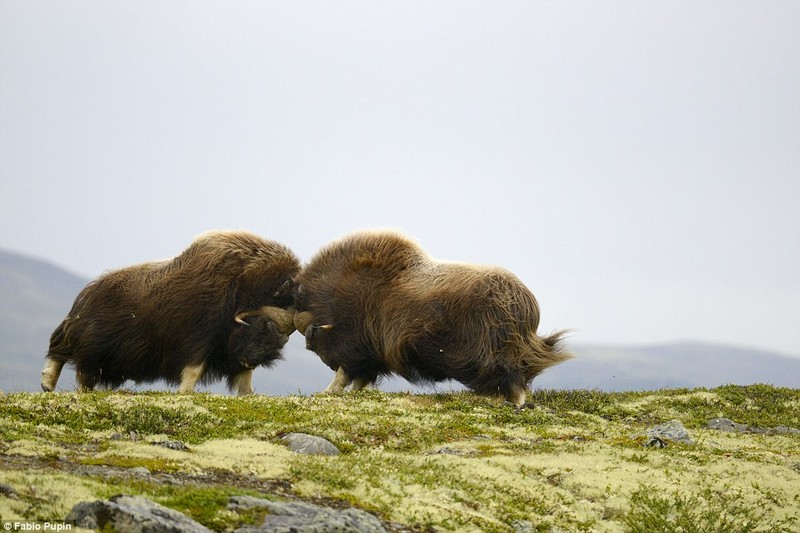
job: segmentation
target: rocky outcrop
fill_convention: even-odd
[[[75,505],[64,522],[88,529],[100,529],[109,528],[115,531],[124,531],[128,533],[158,533],[162,532],[179,533],[207,533],[212,531],[181,513],[158,504],[146,498],[126,495],[113,496],[110,500],[98,500],[91,502],[82,502]]]
[[[354,508],[340,510],[299,502],[278,502],[247,496],[230,497],[228,509],[235,512],[257,510],[263,510],[268,513],[260,525],[240,527],[234,533],[322,533],[326,532],[357,533],[385,533],[385,528],[375,516]],[[110,499],[77,503],[64,521],[70,524],[87,529],[102,529],[107,528],[128,533],[208,533],[209,529],[181,513],[139,496],[119,495]]]
[[[277,502],[246,496],[230,497],[228,509],[235,511],[242,510],[263,509],[269,512],[260,526],[250,526],[237,529],[235,533],[303,533],[344,532],[382,533],[386,531],[382,524],[375,516],[360,510],[352,508],[340,510],[317,506],[312,504],[295,502],[285,503]]]

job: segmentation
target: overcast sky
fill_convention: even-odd
[[[543,330],[573,328],[572,342],[645,343],[700,339],[800,353],[800,1],[547,2],[402,1],[398,2],[16,1],[0,3],[0,247],[47,259],[89,279],[110,268],[176,255],[201,231],[242,227],[291,246],[304,261],[328,241],[361,228],[392,227],[414,236],[433,257],[504,266],[516,273],[540,299]]]

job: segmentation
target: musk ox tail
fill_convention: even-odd
[[[525,376],[528,383],[535,377],[547,368],[563,362],[575,356],[565,350],[565,336],[570,332],[567,330],[561,330],[547,336],[541,337],[534,333],[530,333],[527,344],[529,351],[524,358],[524,365],[526,368]]]
[[[505,372],[500,372],[498,376],[487,380],[477,392],[490,392],[485,390],[487,385],[497,386],[497,392],[504,396],[507,401],[521,407],[525,404],[526,394],[533,379],[546,369],[574,357],[571,353],[564,350],[564,338],[568,331],[558,331],[542,338],[533,332],[529,332],[525,340],[517,344],[517,348],[508,354],[510,358]],[[499,384],[495,381],[499,378]]]

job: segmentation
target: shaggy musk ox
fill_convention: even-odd
[[[432,382],[455,379],[480,394],[502,396],[518,406],[523,405],[530,382],[545,369],[572,357],[560,349],[563,331],[544,337],[538,336],[539,308],[534,296],[516,276],[500,268],[434,261],[417,244],[393,232],[363,232],[348,236],[325,247],[306,265],[298,278],[295,326],[306,338],[307,348],[315,352],[337,374],[325,391],[339,391],[350,385],[356,390],[374,382],[382,376],[397,373],[412,382]]]
[[[287,247],[246,232],[227,231],[202,234],[181,254],[170,260],[140,264],[104,274],[79,292],[68,317],[53,331],[40,385],[44,391],[54,390],[64,363],[71,363],[76,367],[78,383],[82,389],[91,389],[98,385],[114,388],[126,381],[147,382],[163,379],[172,384],[180,384],[180,392],[192,392],[197,381],[207,383],[225,377],[230,389],[244,395],[252,392],[252,371],[257,366],[268,366],[281,357],[281,351],[293,329],[294,278],[300,270],[299,260]]]

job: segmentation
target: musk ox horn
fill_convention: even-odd
[[[295,313],[294,318],[294,326],[301,334],[305,335],[306,330],[313,322],[313,318],[310,312],[306,311]]]
[[[306,311],[295,313],[294,318],[294,326],[301,334],[305,335],[307,328],[313,324],[313,318],[310,312]],[[333,324],[326,324],[319,326],[313,326],[316,328],[325,329],[329,329],[333,328]]]
[[[280,332],[289,335],[295,330],[294,321],[295,312],[290,310],[272,306],[264,306],[258,309],[240,312],[233,319],[238,323],[248,325],[244,320],[247,316],[256,316],[260,315],[265,316],[274,322]]]

